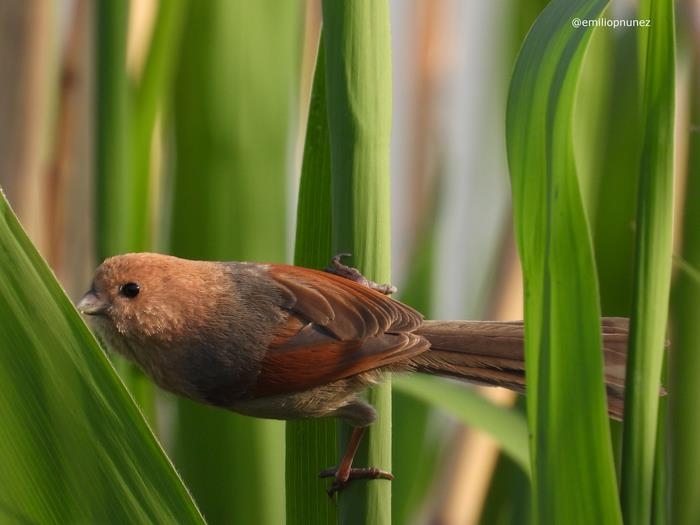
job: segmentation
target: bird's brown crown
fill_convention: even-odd
[[[170,339],[180,334],[204,315],[210,312],[211,301],[225,293],[224,282],[221,278],[221,268],[215,263],[185,260],[170,256],[150,253],[134,253],[112,257],[104,261],[96,271],[91,289],[81,302],[85,313],[101,316],[111,323],[118,334],[147,339],[154,338],[154,342]]]

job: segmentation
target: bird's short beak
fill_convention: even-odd
[[[91,290],[84,295],[81,300],[77,303],[76,308],[82,313],[88,315],[101,315],[106,312],[108,305],[99,299],[94,291]]]

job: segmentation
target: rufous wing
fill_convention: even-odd
[[[261,397],[303,391],[372,370],[409,360],[427,349],[429,343],[422,337],[412,333],[423,321],[418,312],[376,291],[343,277],[326,272],[285,265],[266,265],[268,275],[294,297],[287,320],[280,326],[268,347],[255,388],[256,396]]]

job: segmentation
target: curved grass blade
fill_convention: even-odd
[[[532,435],[531,452],[533,473],[534,523],[621,523],[608,423],[606,418],[601,351],[598,287],[589,234],[580,193],[573,153],[572,114],[581,61],[590,37],[590,29],[572,27],[572,19],[596,19],[608,3],[602,0],[553,0],[540,15],[521,49],[512,77],[507,112],[507,147],[512,183],[515,226],[525,282],[526,360],[528,383],[528,420]]]
[[[505,453],[511,457],[526,473],[530,473],[530,461],[528,447],[528,432],[526,419],[515,410],[495,405],[474,391],[462,385],[439,378],[418,375],[406,376],[396,375],[393,380],[393,387],[397,390],[427,402],[431,406],[438,408],[457,418],[466,425],[482,430],[492,436],[500,445]]]
[[[26,236],[0,192],[0,404],[1,423],[0,428],[0,523],[204,523],[202,518],[181,481],[108,361],[52,274]]]
[[[434,407],[424,400],[400,389],[392,388],[392,413],[393,473],[396,477],[392,482],[392,519],[398,523],[407,523],[414,519],[417,514],[426,504],[432,487],[436,480],[444,451],[443,444],[448,433],[441,435],[435,435],[431,424]],[[436,225],[435,216],[438,205],[438,191],[433,190],[422,231],[416,239],[408,273],[400,287],[400,300],[416,309],[430,319],[433,300],[431,292],[432,279],[436,265]]]

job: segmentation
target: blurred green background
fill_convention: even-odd
[[[2,2],[0,19],[0,185],[27,235],[73,301],[86,292],[95,266],[106,256],[131,251],[157,251],[189,258],[291,262],[321,267],[334,246],[330,181],[340,170],[329,161],[339,133],[333,122],[337,91],[314,78],[323,16],[321,1],[156,0],[34,0]],[[391,246],[359,247],[358,260],[391,260],[391,280],[399,289],[398,298],[421,310],[430,319],[522,319],[522,282],[514,239],[506,135],[507,98],[517,52],[547,1],[397,0],[363,4],[370,19],[387,10],[391,49],[367,50],[386,60],[383,108],[391,122],[390,140],[380,152],[390,163],[384,194],[379,179],[378,202],[390,202]],[[700,352],[700,1],[679,1],[675,40],[675,118],[669,143],[644,104],[643,29],[602,27],[592,31],[575,92],[570,94],[572,148],[593,244],[602,315],[631,316],[637,285],[634,278],[639,175],[644,142],[657,138],[674,152],[674,209],[674,277],[671,302],[655,304],[661,320],[670,306],[672,351],[662,380],[670,394],[662,400],[650,519],[657,523],[700,523],[698,424]],[[326,482],[312,476],[337,455],[335,424],[265,422],[195,405],[156,390],[137,370],[115,357],[109,357],[207,523],[331,523],[351,519],[324,495]],[[419,394],[431,386],[409,383],[394,386],[391,441],[395,479],[381,503],[388,511],[365,519],[377,523],[528,523],[531,518],[530,473],[512,450],[527,447],[523,401],[499,389],[461,388],[440,400]],[[76,459],[77,436],[56,449],[40,442],[18,452],[19,433],[0,432],[0,457],[63,454],[59,462],[76,461],[75,473],[40,461],[18,461],[0,480],[38,498],[17,499],[27,510],[0,496],[0,523],[98,521],[164,522],[199,518],[182,486],[123,392],[111,378],[105,395],[136,420],[144,480],[117,474],[134,445],[131,441],[104,444],[101,434],[86,438],[106,456]],[[43,265],[12,226],[5,231],[0,271],[6,301],[0,301],[0,356],[7,361],[29,344],[40,350],[57,335],[32,324],[31,305],[46,288],[64,306],[51,319],[74,315],[51,286],[48,271],[21,294],[24,260]],[[31,374],[33,360],[3,370],[0,406],[13,413],[27,410],[36,392],[57,388],[53,379]],[[104,415],[109,405],[93,406],[78,394],[49,408],[37,400],[57,443],[62,440],[62,414],[75,411],[84,423],[119,425]],[[113,512],[102,499],[113,485],[131,494],[164,478],[165,511],[142,511],[164,496],[156,492]],[[604,12],[609,19],[650,18],[632,2],[615,1]],[[84,494],[99,511],[81,512],[81,502],[71,500],[90,479],[107,489]],[[98,352],[75,360],[111,374]],[[577,34],[542,18],[542,35]],[[612,443],[619,469],[621,424],[611,423]],[[339,67],[332,42],[326,48],[325,66],[331,73]],[[674,91],[669,75],[652,70],[652,79]],[[76,347],[90,344],[75,320]],[[518,442],[501,455],[499,444],[510,437]],[[71,389],[70,374],[54,363],[54,374],[68,374],[63,388]],[[101,475],[81,480],[81,465]],[[29,255],[15,258],[14,238]],[[104,472],[91,461],[117,464]],[[325,15],[343,4],[327,1]],[[18,324],[38,334],[19,336]],[[70,479],[76,490],[61,489],[62,480]],[[388,203],[379,207],[388,222]],[[466,403],[474,412],[459,415]]]

